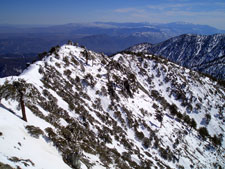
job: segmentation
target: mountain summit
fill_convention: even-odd
[[[224,157],[224,150],[225,146],[224,135],[224,127],[225,88],[211,79],[194,71],[177,65],[162,58],[143,53],[139,54],[122,52],[110,57],[74,45],[70,42],[69,44],[52,48],[50,52],[42,54],[42,59],[29,66],[20,76],[9,77],[0,79],[0,94],[1,98],[0,115],[0,165],[16,168],[97,168],[133,168],[137,169],[150,168],[217,168],[225,166]],[[23,120],[21,108],[26,115],[27,122]]]

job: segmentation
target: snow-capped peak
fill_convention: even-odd
[[[123,52],[110,57],[70,44],[52,48],[50,52],[44,55],[42,60],[36,62],[29,67],[19,76],[0,79],[0,94],[1,98],[0,115],[0,162],[14,167],[31,168],[97,168],[151,168],[155,167],[180,168],[213,168],[225,165],[223,157],[225,143],[223,134],[225,129],[223,113],[224,109],[225,91],[224,87],[209,78],[198,73],[170,62],[165,59],[148,54],[142,53]],[[20,109],[24,104],[28,122],[22,120],[22,114]],[[33,146],[37,147],[32,151]]]

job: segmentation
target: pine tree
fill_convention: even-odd
[[[217,147],[221,146],[222,139],[218,136],[217,135],[213,135],[215,136],[211,137],[211,140],[214,146],[219,146]]]
[[[157,112],[156,116],[155,114],[156,119],[160,122],[160,129],[162,126],[163,116],[161,112]]]
[[[190,122],[190,124],[191,128],[192,128],[196,129],[197,125],[195,120],[192,118]]]
[[[205,113],[206,123],[208,125],[211,119],[211,116],[208,112],[206,115]]]
[[[68,40],[67,44],[70,45],[74,45],[74,43],[70,40]]]
[[[85,48],[84,53],[84,54],[86,61],[86,66],[88,64],[89,54],[87,50]]]
[[[203,127],[201,127],[198,129],[199,133],[203,139],[204,140],[206,140],[206,137],[210,136],[209,135],[207,128]]]
[[[18,81],[18,82],[14,82],[13,85],[14,86],[16,91],[18,94],[19,95],[15,96],[19,98],[20,107],[22,112],[22,119],[27,122],[27,119],[25,110],[24,99],[24,95],[25,91],[23,83],[24,85],[24,82],[20,81],[22,82]]]
[[[28,121],[27,120],[25,109],[25,98],[28,97],[27,90],[28,92],[29,85],[24,82],[26,81],[19,79],[18,81],[14,81],[11,83],[10,84],[7,80],[0,88],[0,98],[3,98],[7,100],[10,99],[18,101],[19,105],[19,106],[21,109],[22,114],[22,118],[24,121]]]

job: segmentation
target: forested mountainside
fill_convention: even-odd
[[[137,52],[146,52],[151,54],[163,56],[165,58],[182,66],[184,66],[193,70],[199,71],[203,73],[208,74],[216,78],[221,80],[225,80],[225,34],[203,35],[183,34],[185,35],[178,36],[165,41],[154,45],[146,43],[140,44],[127,49],[128,51]]]
[[[150,168],[200,168],[205,169],[225,167],[224,154],[225,143],[224,138],[224,127],[225,89],[218,82],[194,71],[177,65],[162,58],[143,53],[139,54],[122,52],[110,57],[77,46],[70,42],[69,44],[54,48],[48,53],[42,54],[43,58],[28,67],[21,75],[8,77],[0,79],[0,94],[1,98],[0,111],[0,165],[8,165],[14,168],[96,168],[133,168],[137,169]]]

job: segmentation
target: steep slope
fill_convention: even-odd
[[[225,80],[225,34],[205,35],[199,35],[185,34],[180,36],[175,37],[163,42],[153,45],[149,44],[149,45],[145,44],[144,46],[138,45],[128,49],[129,50],[135,52],[139,52],[141,51],[150,53],[155,55],[159,55],[164,57],[182,66],[208,74],[218,79]]]
[[[1,85],[0,93],[2,100],[2,105],[1,109],[10,114],[8,120],[14,119],[23,130],[24,134],[28,137],[28,133],[41,135],[37,141],[46,144],[52,144],[59,150],[65,163],[74,168],[78,167],[80,161],[83,168],[89,167],[96,168],[152,168],[156,167],[165,168],[214,168],[225,165],[223,156],[225,144],[224,137],[224,113],[225,89],[216,82],[193,71],[176,65],[161,58],[146,54],[132,54],[120,53],[111,58],[73,45],[65,45],[59,48],[55,48],[41,61],[36,62],[19,76],[1,79]],[[20,159],[36,160],[32,155],[23,156],[24,150],[17,154],[9,153],[1,147],[0,162],[16,166],[8,158],[15,156]],[[26,109],[28,122],[22,122],[19,118],[21,114],[16,105],[22,100],[14,95],[22,90]],[[1,138],[4,145],[12,148],[17,143],[11,144]],[[18,140],[17,136],[12,132],[4,131],[2,137],[6,133]],[[2,127],[8,128],[4,122]],[[2,120],[5,114],[0,114]],[[24,127],[27,125],[32,125],[33,127]],[[13,110],[13,114],[8,110]]]
[[[128,48],[129,49],[124,50],[127,52],[142,53],[148,53],[149,51],[153,46],[153,44],[145,42],[146,43],[141,43]]]
[[[180,35],[182,34],[186,34],[188,33],[192,34],[209,35],[221,33],[225,33],[225,31],[223,30],[219,30],[215,28],[208,25],[202,25],[194,24],[186,22],[171,22],[173,23],[158,24],[157,27],[159,27],[161,31],[162,31],[166,32],[170,34],[174,34],[174,36]]]
[[[0,162],[8,164],[14,168],[26,168],[39,169],[44,168],[65,169],[69,169],[70,167],[64,163],[60,154],[57,150],[53,145],[53,144],[48,142],[44,137],[38,138],[38,136],[33,137],[28,134],[25,126],[29,125],[16,116],[16,112],[19,110],[10,110],[1,104],[0,107],[1,116],[0,117],[0,130],[1,134],[0,139]],[[44,130],[47,127],[51,127],[52,125],[37,117],[33,115],[33,113],[27,110],[28,117],[31,124],[39,127]],[[4,103],[7,107],[14,108],[15,105],[11,102],[10,105]]]

